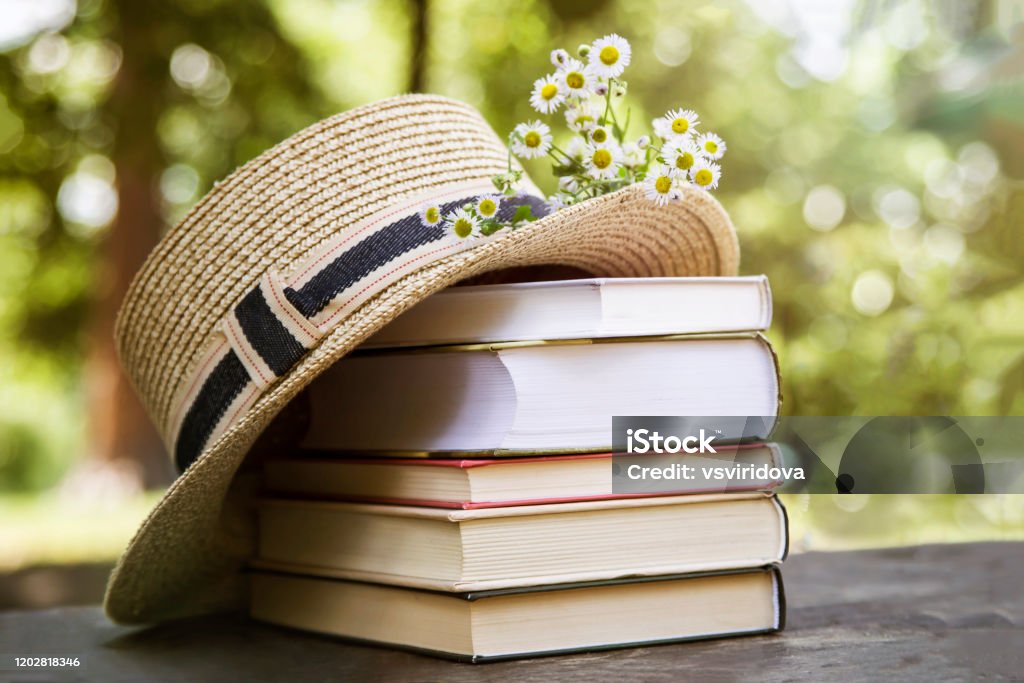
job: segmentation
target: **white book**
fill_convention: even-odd
[[[457,287],[452,287],[424,300],[389,324],[363,345],[369,348],[518,341],[647,336],[763,331],[770,326],[772,313],[771,294],[766,276],[745,277],[711,277],[605,278]]]
[[[785,626],[785,598],[780,574],[775,567],[743,571],[638,579],[615,582],[571,584],[502,591],[453,594],[288,574],[257,572],[252,575],[250,613],[253,618],[279,625],[370,642],[383,643],[458,660],[472,662],[672,642],[704,638],[773,632]]]
[[[446,510],[422,507],[279,499],[266,500],[260,505],[257,568],[451,592],[473,591],[667,574],[758,567],[782,561],[788,549],[787,516],[776,497],[762,493],[677,495],[673,496],[560,503],[471,510]]]
[[[777,416],[779,388],[775,359],[767,341],[757,335],[722,338],[667,338],[446,347],[354,354],[339,361],[310,385],[308,429],[300,445],[307,449],[360,452],[432,452],[510,455],[563,452],[611,452],[612,417],[636,415],[694,416]],[[748,436],[765,439],[766,433]]]

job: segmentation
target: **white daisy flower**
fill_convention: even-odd
[[[595,106],[589,102],[579,102],[568,107],[565,114],[567,124],[570,129],[576,131],[584,131],[589,130],[596,126],[599,117],[599,113]]]
[[[621,75],[630,62],[631,58],[631,47],[627,40],[616,34],[610,34],[594,41],[592,48],[588,55],[589,66],[599,76],[607,78],[615,78]]]
[[[453,234],[462,239],[480,236],[480,230],[479,219],[464,208],[460,207],[453,212],[446,216],[445,221],[446,226]]]
[[[597,77],[590,68],[578,60],[570,58],[566,63],[559,68],[558,75],[565,85],[569,97],[586,98],[592,94],[597,84]]]
[[[663,147],[661,151],[661,155],[665,163],[674,169],[676,173],[686,174],[693,166],[700,156],[699,150],[694,142],[689,138],[676,138],[670,140]]]
[[[589,139],[594,143],[599,144],[604,144],[613,140],[610,130],[604,126],[596,126],[590,130],[588,134]]]
[[[574,136],[565,147],[565,152],[571,157],[581,161],[586,150],[586,143],[581,136]]]
[[[535,81],[530,99],[531,106],[536,110],[545,114],[550,114],[556,111],[565,100],[566,95],[561,80],[554,75],[548,75]]]
[[[725,141],[715,134],[710,132],[701,134],[697,139],[696,145],[702,155],[713,160],[718,160],[723,156],[727,148]]]
[[[570,57],[567,51],[563,49],[555,49],[550,54],[551,63],[555,66],[558,67],[562,66],[567,63]]]
[[[476,211],[479,216],[485,219],[495,217],[500,206],[501,197],[494,195],[486,195],[478,198],[476,205]]]
[[[436,225],[443,220],[441,209],[437,204],[427,204],[422,206],[419,213],[420,220],[425,227],[431,227]]]
[[[555,194],[548,197],[547,202],[552,211],[556,211],[568,207],[571,197],[561,192]]]
[[[560,192],[570,193],[571,194],[577,192],[580,188],[578,183],[574,177],[570,176],[561,176],[558,180],[558,184]]]
[[[675,109],[668,112],[662,117],[652,122],[656,133],[665,140],[675,137],[692,135],[699,124],[699,115],[692,110]]]
[[[620,168],[619,152],[615,147],[608,145],[592,145],[587,145],[583,163],[588,175],[595,179],[611,179],[616,177]]]
[[[518,157],[527,159],[543,157],[550,150],[552,139],[549,126],[539,121],[519,123],[514,129],[511,139],[512,152]]]
[[[643,190],[647,198],[662,206],[681,197],[681,192],[679,186],[679,181],[673,169],[666,165],[662,165],[650,172],[643,182]]]
[[[693,184],[699,188],[709,190],[717,188],[721,175],[721,170],[718,164],[703,158],[698,158],[689,171],[689,177]]]
[[[622,145],[622,164],[631,169],[644,163],[646,156],[645,152],[641,149],[637,143],[627,142]]]

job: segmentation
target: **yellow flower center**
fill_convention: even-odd
[[[590,123],[594,121],[593,117],[585,114],[581,114],[575,118],[575,124],[578,128],[583,129]]]
[[[573,71],[567,74],[566,77],[566,84],[573,89],[579,89],[583,87],[585,83],[585,79],[582,73]]]
[[[592,140],[599,143],[604,143],[607,139],[607,131],[602,128],[596,128],[591,134]]]
[[[472,233],[473,225],[471,221],[465,218],[458,218],[453,225],[453,230],[458,237],[463,238],[467,237]]]
[[[440,212],[438,207],[428,207],[425,212],[425,218],[428,223],[433,224],[437,223],[440,219]]]
[[[541,136],[537,131],[530,131],[525,134],[524,138],[524,142],[526,146],[532,148],[536,148],[540,146],[542,141]]]
[[[550,83],[544,85],[541,89],[540,94],[542,98],[546,100],[551,100],[558,94],[558,90],[557,85]]]
[[[599,57],[602,63],[609,66],[614,64],[619,60],[620,54],[616,47],[610,45],[603,47],[599,54]]]
[[[707,140],[704,145],[706,151],[712,154],[716,153],[718,149],[717,143],[712,140]]]
[[[713,175],[710,169],[701,169],[694,175],[694,181],[699,185],[703,187],[710,185],[713,179]]]
[[[497,208],[496,204],[493,199],[486,198],[480,201],[477,208],[479,213],[484,216],[487,217],[493,216]]]
[[[611,153],[605,149],[597,149],[592,156],[592,162],[594,166],[600,169],[604,169],[611,165],[612,159]]]
[[[671,126],[673,131],[677,134],[683,134],[687,132],[689,128],[689,121],[685,118],[680,117],[673,120]]]
[[[692,154],[688,152],[684,152],[676,156],[676,165],[678,169],[685,170],[691,168],[694,162],[694,158]]]
[[[666,176],[659,176],[655,181],[654,186],[656,190],[659,194],[666,194],[670,191],[672,182],[670,178]]]

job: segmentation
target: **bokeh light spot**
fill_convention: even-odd
[[[820,185],[811,189],[804,200],[803,209],[803,215],[806,222],[812,229],[820,231],[829,231],[835,228],[843,219],[846,209],[846,201],[842,192],[830,185]]]
[[[856,310],[864,315],[872,317],[880,315],[888,309],[892,302],[894,294],[894,288],[891,279],[885,274],[877,270],[870,270],[858,275],[851,292],[851,300]]]

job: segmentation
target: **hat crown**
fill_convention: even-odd
[[[308,127],[251,161],[220,182],[158,244],[134,280],[122,306],[116,329],[116,340],[123,365],[168,446],[172,447],[180,417],[176,404],[217,338],[223,320],[247,293],[252,291],[269,271],[288,278],[296,267],[328,242],[369,218],[408,199],[455,186],[486,187],[493,176],[507,170],[508,154],[504,144],[477,110],[466,104],[438,96],[405,95],[351,110]]]

